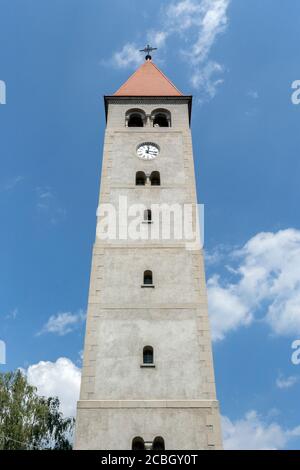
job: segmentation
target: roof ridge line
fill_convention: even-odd
[[[138,67],[118,89],[114,94],[114,96],[135,96],[139,95],[144,96],[150,95],[157,96],[167,95],[172,96],[184,96],[183,94],[165,74],[160,69],[152,60],[147,60]]]
[[[178,93],[183,96],[182,92],[178,89],[170,79],[164,74],[154,62],[150,61],[151,63],[157,70],[170,84],[173,88],[175,88]]]
[[[136,74],[145,63],[142,63],[128,78],[118,89],[114,94],[115,96],[119,91],[119,90],[125,86],[129,81],[129,79],[130,81],[135,74],[136,76]]]

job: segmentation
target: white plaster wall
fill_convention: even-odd
[[[134,128],[128,128],[125,130],[112,132],[108,130],[107,137],[110,146],[109,153],[113,154],[112,165],[109,177],[110,184],[118,184],[123,185],[128,184],[135,185],[135,175],[137,171],[143,171],[150,174],[154,170],[160,171],[161,177],[162,185],[182,185],[186,183],[184,168],[184,152],[183,145],[184,131],[167,130],[163,133],[150,128],[148,131],[145,130],[137,132]],[[149,161],[142,160],[137,157],[136,150],[139,144],[149,141],[156,143],[160,149],[160,154],[156,159]]]
[[[97,332],[98,346],[96,360],[97,364],[95,378],[95,399],[146,399],[190,399],[207,398],[207,391],[211,393],[205,369],[201,361],[201,355],[197,335],[198,328],[197,321],[197,313],[191,309],[150,309],[134,310],[112,310],[100,313]],[[143,347],[148,345],[154,347],[154,356],[155,368],[141,368]],[[105,361],[101,360],[105,356]]]
[[[99,266],[96,272],[102,277],[98,287],[102,291],[101,301],[107,305],[147,305],[151,306],[159,304],[190,304],[200,301],[199,293],[204,303],[206,298],[204,273],[202,273],[200,281],[194,277],[194,256],[192,252],[188,252],[183,248],[154,248],[148,249],[144,247],[127,249],[117,248],[104,249],[103,255],[99,255]],[[155,289],[142,288],[144,270],[152,270]]]
[[[83,449],[106,450],[130,449],[133,437],[140,436],[146,441],[152,441],[157,436],[164,436],[166,450],[204,450],[221,448],[220,434],[216,428],[217,424],[215,417],[217,410],[208,408],[152,408],[123,408],[117,409],[107,408],[86,410],[88,409],[79,409],[80,424],[76,431],[83,438],[77,439],[76,449]]]
[[[216,399],[202,251],[187,251],[182,243],[171,241],[123,241],[118,247],[113,242],[96,240],[93,254],[80,400],[76,428],[76,448],[107,449],[129,449],[133,436],[140,435],[147,441],[158,435],[165,437],[167,449],[201,449],[221,446],[219,415],[215,401],[207,402]],[[177,203],[196,202],[196,196],[192,146],[188,115],[188,103],[156,104],[147,98],[143,103],[124,102],[109,104],[105,137],[100,198],[100,203],[116,203],[119,195],[127,196],[129,204],[137,202],[147,205],[158,202]],[[155,108],[168,108],[172,114],[172,128],[125,128],[125,112],[132,107],[144,109],[147,115]],[[152,162],[145,162],[138,159],[135,152],[138,144],[147,141],[156,142],[161,148],[160,156]],[[162,185],[158,187],[135,187],[135,173],[140,170],[150,173],[155,170],[160,171]],[[154,346],[155,368],[141,368],[142,348],[146,345]],[[184,400],[177,408],[148,406],[151,400]],[[141,288],[143,272],[149,269],[153,271],[155,289]],[[117,406],[108,408],[102,400],[120,400]],[[206,401],[205,405],[195,408],[190,400]],[[130,408],[125,404],[135,399]],[[139,400],[147,405],[140,407]]]
[[[163,108],[168,109],[171,113],[172,128],[183,128],[185,129],[189,127],[189,121],[187,101],[181,101],[176,103],[176,98],[160,104],[157,99],[144,98],[146,99],[140,100],[130,99],[116,103],[110,103],[108,108],[107,121],[107,129],[118,129],[125,127],[125,116],[127,111],[132,108],[137,108],[143,110],[147,115],[151,114],[154,110]],[[161,128],[161,132],[164,134],[165,128]]]

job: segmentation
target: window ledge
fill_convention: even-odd
[[[154,222],[152,221],[142,221],[143,224],[151,224]]]
[[[154,368],[156,367],[154,363],[148,364],[145,363],[144,365],[144,363],[139,366],[142,368]]]
[[[141,288],[155,288],[155,285],[151,284],[143,284],[142,283]]]

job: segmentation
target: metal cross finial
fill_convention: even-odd
[[[144,49],[140,50],[140,52],[144,52],[148,54],[145,57],[146,60],[151,60],[152,58],[150,54],[150,52],[155,51],[153,50],[157,50],[157,48],[154,48],[152,47],[148,44]]]

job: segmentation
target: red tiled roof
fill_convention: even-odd
[[[183,96],[182,94],[175,86],[159,69],[151,60],[146,60],[113,95],[116,96]]]

